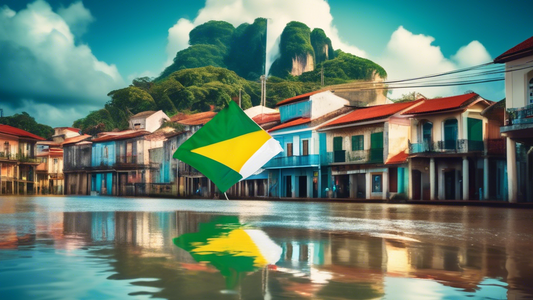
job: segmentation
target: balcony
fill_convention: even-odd
[[[274,158],[270,160],[267,164],[265,164],[263,168],[275,168],[288,167],[286,168],[293,167],[314,166],[318,166],[320,163],[320,159],[319,155],[314,155],[296,156],[280,157]]]
[[[137,164],[137,156],[135,155],[117,155],[116,158],[116,164]]]
[[[328,153],[328,159],[329,163],[339,163],[360,164],[369,163],[378,164],[383,163],[383,148],[377,148],[375,149],[363,150],[353,151],[349,151],[343,150],[331,152]]]
[[[526,106],[518,108],[508,108],[507,111],[508,121],[507,119],[508,124],[505,125],[533,124],[533,104],[531,104]]]
[[[0,159],[5,160],[15,160],[17,159],[15,154],[13,154],[9,152],[5,153],[7,152],[0,152]]]
[[[425,153],[459,153],[478,152],[482,152],[484,149],[484,145],[483,141],[477,141],[465,139],[459,140],[451,140],[432,142],[428,142],[409,144],[409,150],[410,154]]]

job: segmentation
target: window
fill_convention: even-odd
[[[293,143],[287,143],[286,145],[287,153],[288,158],[289,156],[293,156]]]
[[[103,151],[103,157],[106,158],[108,157],[108,150],[107,146],[104,146]]]
[[[382,175],[372,175],[372,192],[377,193],[382,192]]]
[[[333,150],[335,151],[339,151],[343,150],[342,144],[343,140],[343,138],[341,137],[334,137],[333,140]]]
[[[364,150],[364,135],[355,135],[357,136],[352,136],[352,151],[355,151]]]
[[[55,157],[53,163],[56,164],[58,164],[58,159],[56,158]]]
[[[309,140],[302,140],[302,155],[306,156],[309,155]]]
[[[444,122],[444,149],[452,149],[450,150],[456,149],[457,145],[458,133],[458,123],[457,119],[449,119],[445,121]]]
[[[531,80],[530,78],[529,85],[529,104],[533,104],[533,77]]]

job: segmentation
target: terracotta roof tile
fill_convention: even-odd
[[[400,164],[406,162],[408,155],[407,151],[404,150],[404,151],[397,154],[391,157],[386,160],[385,164]]]
[[[91,138],[91,135],[86,134],[78,136],[74,137],[73,137],[66,139],[61,144],[62,146],[65,145],[77,143],[84,140]]]
[[[208,111],[210,112],[204,112],[188,115],[181,113],[174,116],[170,119],[173,123],[174,122],[185,125],[201,125],[205,124],[211,120],[217,113],[212,111]]]
[[[46,139],[21,129],[17,128],[7,125],[0,125],[0,133],[3,133],[13,135],[20,137],[27,138],[36,139],[41,141]]]
[[[260,125],[272,122],[280,122],[280,114],[278,113],[274,113],[272,114],[260,114],[252,118],[252,120],[256,122],[259,126]]]
[[[121,140],[125,139],[134,138],[150,134],[150,132],[148,131],[140,130],[142,131],[128,132],[126,133],[121,135],[113,134],[105,135],[105,134],[100,137],[93,139],[92,142],[101,142],[110,141]]]
[[[415,114],[433,112],[449,110],[461,108],[466,106],[475,100],[479,95],[475,93],[470,93],[461,95],[434,99],[426,99],[419,105],[402,113],[402,115]]]
[[[519,44],[508,50],[499,56],[494,59],[494,62],[499,63],[503,63],[509,61],[515,60],[528,55],[532,55],[533,53],[533,36],[532,36]]]
[[[310,123],[312,119],[308,118],[297,118],[297,119],[281,124],[270,129],[268,132],[272,132],[273,131],[300,125]]]
[[[306,99],[315,94],[322,92],[324,92],[324,90],[318,90],[320,91],[315,91],[303,94],[283,100],[277,103],[276,106],[278,106],[290,103],[295,102]]]
[[[380,105],[360,108],[344,116],[334,120],[321,126],[322,128],[329,127],[336,125],[340,125],[376,119],[381,119],[386,118],[392,115],[408,108],[421,102],[423,100],[417,100],[415,101]]]

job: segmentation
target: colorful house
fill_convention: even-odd
[[[91,166],[92,170],[91,179],[91,192],[96,192],[101,195],[135,195],[135,183],[145,183],[147,178],[149,178],[149,165],[148,150],[145,146],[144,136],[151,133],[143,130],[127,130],[120,132],[110,132],[102,133],[99,137],[92,139],[91,160]]]
[[[506,138],[507,165],[508,199],[509,202],[519,202],[532,201],[533,197],[533,147],[533,64],[531,63],[533,56],[533,37],[530,37],[497,57],[493,62],[505,64],[505,85],[506,97],[505,102],[507,110],[505,116],[505,124],[500,129],[502,136]]]
[[[66,195],[89,195],[91,188],[91,168],[92,146],[92,142],[89,140],[93,137],[89,135],[80,135],[75,137],[67,138],[61,145],[63,149],[63,172],[65,185],[64,190]]]
[[[39,162],[36,156],[36,141],[46,140],[41,137],[20,129],[7,125],[0,125],[0,194],[35,194],[37,191],[37,184],[36,169]]]
[[[268,162],[263,168],[269,170],[268,185],[268,195],[274,197],[294,197],[311,198],[326,197],[328,189],[330,175],[328,169],[321,167],[327,164],[325,160],[321,160],[321,156],[326,153],[326,144],[325,133],[320,133],[316,130],[321,124],[350,110],[347,106],[349,102],[329,91],[316,91],[280,101],[277,105],[280,113],[280,125],[273,127],[267,131],[281,144],[284,151]]]
[[[408,136],[410,129],[410,121],[400,113],[420,104],[422,100],[417,101],[381,105],[359,108],[343,116],[323,124],[318,131],[326,134],[326,139],[327,161],[330,166],[333,184],[331,197],[341,198],[387,199],[392,195],[399,193],[407,193],[409,177],[407,163]]]
[[[436,99],[429,99],[423,100],[417,105],[401,113],[402,116],[410,119],[411,130],[409,135],[409,176],[410,180],[409,199],[440,200],[456,199],[454,200],[487,199],[489,187],[489,157],[486,152],[488,120],[480,113],[493,103],[484,99],[474,92],[466,94]]]
[[[157,111],[147,111],[141,112],[129,118],[129,128],[137,130],[145,130],[153,133],[158,129],[166,122],[170,120],[168,116],[161,110]]]

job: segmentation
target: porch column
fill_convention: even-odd
[[[445,182],[444,173],[444,169],[441,169],[439,175],[439,181],[438,198],[440,200],[445,200]]]
[[[211,181],[210,179],[209,179],[207,179],[208,189],[208,193],[209,197],[212,197]]]
[[[257,180],[253,180],[254,188],[254,195],[252,196],[256,197],[258,196],[257,193],[258,187]]]
[[[517,203],[517,179],[516,156],[516,143],[512,140],[510,138],[506,138],[507,154],[507,165],[508,187],[508,201],[511,203]]]
[[[355,176],[355,174],[350,174],[349,177],[349,187],[350,193],[349,197],[353,199],[354,198],[356,198],[357,192],[357,186]]]
[[[483,199],[485,200],[489,200],[489,160],[486,156],[484,159],[484,170],[483,175],[484,173],[483,180]]]
[[[409,159],[408,166],[408,198],[409,200],[413,200],[413,185],[412,176],[413,178],[412,171],[412,159]]]
[[[430,171],[430,200],[435,200],[435,186],[436,182],[435,181],[436,173],[435,166],[435,162],[434,158],[430,158],[429,173]]]
[[[366,199],[371,199],[371,186],[372,188],[371,179],[371,174],[367,171],[365,174],[365,180],[366,192],[366,196],[365,194]]]
[[[462,169],[463,176],[462,181],[463,179],[463,200],[469,200],[469,166],[468,159],[465,155],[465,157],[463,157],[463,164]]]
[[[19,166],[16,166],[15,168],[15,172],[16,176],[14,182],[14,194],[17,195],[19,194],[19,181],[18,181],[20,177],[20,170]]]

